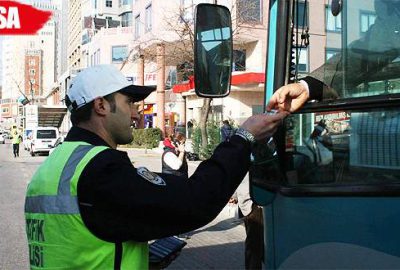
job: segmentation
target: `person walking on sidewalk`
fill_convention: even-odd
[[[220,129],[221,136],[221,140],[222,142],[227,141],[229,141],[230,137],[233,135],[235,130],[233,128],[230,124],[228,120],[224,120],[223,123],[222,127]]]
[[[66,97],[66,104],[71,114],[72,127],[64,141],[40,166],[28,185],[25,202],[26,231],[29,245],[31,267],[37,269],[148,269],[148,241],[182,233],[196,229],[209,223],[219,214],[240,183],[250,167],[251,144],[256,140],[264,140],[275,132],[282,121],[289,113],[281,112],[275,115],[254,115],[246,120],[228,142],[221,143],[215,150],[211,158],[201,163],[189,179],[169,174],[157,174],[143,167],[135,168],[125,152],[116,149],[118,144],[127,144],[133,140],[131,125],[140,119],[136,103],[146,98],[154,89],[149,87],[132,85],[121,72],[111,65],[98,65],[82,70],[73,80]]]
[[[184,135],[178,132],[174,137],[168,141],[164,140],[164,152],[161,157],[162,163],[162,173],[170,174],[186,178],[188,178],[188,166],[186,156],[185,147],[185,143],[186,139]]]

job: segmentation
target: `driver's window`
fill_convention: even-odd
[[[251,171],[252,181],[255,185],[273,184],[281,186],[307,186],[311,187],[325,185],[336,186],[393,183],[400,183],[400,121],[400,109],[395,109],[360,111],[338,111],[293,115],[285,120],[286,134],[283,149],[278,158],[273,141],[258,145],[253,152],[254,159]]]
[[[286,185],[321,184],[327,183],[337,185],[386,183],[400,182],[400,158],[399,154],[400,148],[400,109],[387,109],[385,110],[363,111],[340,111],[294,115],[287,120],[286,125],[290,126],[286,132],[286,144],[284,165]],[[294,144],[287,144],[292,140]]]

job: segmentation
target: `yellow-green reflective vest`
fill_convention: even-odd
[[[19,144],[20,142],[20,135],[18,131],[17,130],[13,130],[11,134],[12,134],[12,144]]]
[[[108,147],[95,146],[82,142],[63,142],[38,169],[28,186],[25,204],[26,234],[28,238],[30,263],[31,269],[112,269],[148,269],[148,244],[131,241],[119,243],[114,243],[101,240],[91,233],[83,223],[79,210],[77,198],[77,184],[82,171],[92,158]],[[121,257],[116,260],[116,253]]]

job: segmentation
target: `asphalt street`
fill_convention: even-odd
[[[12,154],[12,145],[7,143],[0,145],[0,264],[0,270],[16,270],[29,269],[29,258],[25,233],[24,214],[24,197],[27,184],[38,166],[42,163],[46,156],[31,157],[23,148],[21,143],[20,157],[14,158]],[[243,225],[237,220],[228,218],[228,211],[223,211],[216,219],[207,225],[189,233],[190,237],[187,241],[187,245],[179,256],[167,269],[244,269],[244,243],[245,233]],[[134,165],[138,167],[144,166],[156,172],[161,170],[160,151],[145,150],[123,149],[127,151]],[[189,174],[195,170],[199,162],[189,162]]]

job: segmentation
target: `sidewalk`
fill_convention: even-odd
[[[217,218],[207,225],[189,233],[191,238],[187,240],[187,244],[180,255],[167,269],[244,269],[244,248],[245,230],[243,224],[238,220],[228,218],[228,211],[222,211]],[[130,149],[119,149],[127,152],[135,167],[145,166],[150,170],[157,172],[161,172],[161,157],[162,153],[158,150]],[[189,176],[193,173],[201,161],[188,161],[189,169]]]

